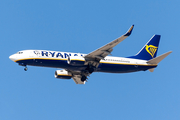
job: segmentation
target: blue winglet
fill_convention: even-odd
[[[134,26],[133,24],[124,36],[130,36],[134,27]]]

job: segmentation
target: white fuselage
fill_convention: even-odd
[[[85,63],[84,57],[86,54],[77,53],[65,52],[54,51],[42,50],[23,50],[25,51],[20,51],[15,54],[11,55],[9,58],[15,62],[19,63],[19,64],[24,66],[29,65],[35,66],[50,67],[67,69],[71,69],[74,70],[74,69],[78,70],[82,70],[85,68],[84,61]],[[157,66],[155,65],[149,64],[148,65],[146,60],[142,60],[129,58],[119,57],[107,56],[102,60],[100,60],[100,62],[99,66],[96,70],[96,71],[101,72],[120,73],[132,72],[139,71],[143,70],[143,71]],[[73,65],[69,65],[67,62],[69,57],[73,60],[75,61]],[[81,62],[81,63],[76,65],[77,62]]]

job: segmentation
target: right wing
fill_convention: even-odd
[[[131,35],[131,33],[133,29],[134,25],[132,25],[129,30],[125,34],[109,43],[94,51],[86,55],[85,58],[87,62],[85,63],[87,64],[91,63],[93,66],[98,67],[99,63],[100,60],[103,59],[113,51],[113,47],[114,47],[124,40],[126,38]]]

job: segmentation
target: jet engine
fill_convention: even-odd
[[[55,78],[64,79],[71,79],[72,77],[72,73],[65,70],[56,70],[55,73]]]
[[[69,56],[67,60],[67,63],[74,66],[79,66],[84,65],[85,61],[85,58],[81,56]]]

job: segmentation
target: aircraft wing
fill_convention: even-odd
[[[85,84],[86,81],[83,81],[82,83],[81,78],[83,76],[79,75],[74,75],[72,78],[76,84]]]
[[[71,73],[72,74],[72,78],[76,84],[85,84],[86,81],[87,83],[87,76],[88,76],[92,73],[90,73],[83,71],[79,71],[69,70],[65,70]],[[82,79],[83,77],[83,81]]]
[[[84,57],[86,61],[85,65],[88,65],[89,69],[93,69],[92,71],[88,71],[87,73],[87,70],[81,71],[71,71],[69,70],[72,74],[73,75],[72,78],[76,84],[85,84],[85,83],[87,80],[87,76],[89,76],[94,70],[94,68],[97,68],[99,64],[99,62],[102,58],[103,59],[113,51],[113,47],[115,47],[117,45],[130,35],[133,29],[134,25],[132,25],[129,30],[125,34],[109,43],[94,51],[90,53],[85,56]]]
[[[86,63],[87,65],[91,60],[91,64],[92,64],[94,64],[92,65],[97,67],[99,65],[99,61],[102,59],[104,59],[107,55],[111,54],[112,50],[113,52],[113,47],[115,47],[117,45],[130,35],[133,29],[134,25],[133,24],[130,28],[125,34],[109,43],[94,51],[86,55],[85,58],[87,61],[90,61]],[[92,63],[92,60],[93,61],[95,62]]]

